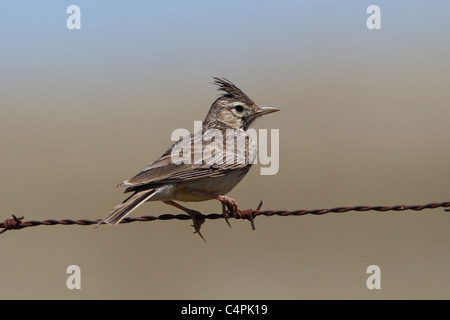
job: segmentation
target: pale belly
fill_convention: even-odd
[[[207,195],[194,193],[196,191],[205,192],[218,195],[224,195],[231,191],[243,178],[249,170],[238,170],[235,172],[231,172],[225,175],[219,177],[205,178],[198,180],[168,184],[161,188],[155,196],[149,199],[149,201],[159,201],[157,200],[165,201],[172,200],[186,202],[193,202],[211,200],[213,197]]]

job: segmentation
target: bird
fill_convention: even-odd
[[[144,168],[134,176],[119,184],[118,188],[125,188],[125,193],[132,193],[129,197],[112,209],[97,225],[106,224],[116,225],[133,211],[146,202],[151,201],[160,201],[186,212],[193,220],[194,233],[198,233],[201,238],[206,241],[200,231],[200,226],[204,221],[198,211],[185,207],[174,201],[189,202],[205,201],[214,199],[221,202],[223,216],[230,227],[227,217],[238,212],[238,207],[235,200],[226,196],[244,177],[248,172],[253,164],[256,157],[257,149],[256,144],[247,131],[254,121],[264,115],[279,111],[278,107],[260,107],[239,88],[226,78],[213,77],[213,84],[217,85],[221,94],[212,104],[203,122],[200,130],[182,138],[173,144],[157,159]]]

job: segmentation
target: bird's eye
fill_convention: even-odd
[[[244,108],[242,105],[237,105],[234,107],[236,111],[240,113],[243,112]]]

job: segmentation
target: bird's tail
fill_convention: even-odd
[[[153,196],[157,190],[153,189],[149,189],[147,190],[139,191],[132,195],[124,201],[118,205],[113,208],[105,217],[98,222],[97,227],[103,223],[107,223],[115,225],[119,223],[130,213]]]

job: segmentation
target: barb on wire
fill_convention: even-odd
[[[406,205],[384,206],[364,206],[342,207],[337,207],[329,209],[295,210],[260,210],[262,204],[262,200],[255,211],[252,209],[240,210],[230,217],[238,219],[246,219],[250,221],[254,231],[254,218],[261,215],[266,216],[291,216],[314,215],[322,215],[330,213],[343,213],[351,211],[361,212],[374,211],[382,212],[393,211],[408,211],[406,210],[420,211],[425,209],[446,208],[445,211],[450,212],[450,202],[432,203],[421,205]],[[7,219],[0,223],[0,234],[10,230],[18,230],[29,227],[44,225],[48,226],[55,225],[80,225],[82,226],[95,225],[102,219],[90,220],[84,219],[76,220],[70,219],[54,220],[52,219],[40,221],[23,221],[24,217],[17,217],[14,214],[12,219]],[[190,216],[186,214],[164,214],[157,216],[126,217],[120,223],[122,224],[136,222],[142,222],[160,220],[191,220]],[[213,213],[207,215],[201,214],[199,218],[213,220],[224,218],[223,214]]]

